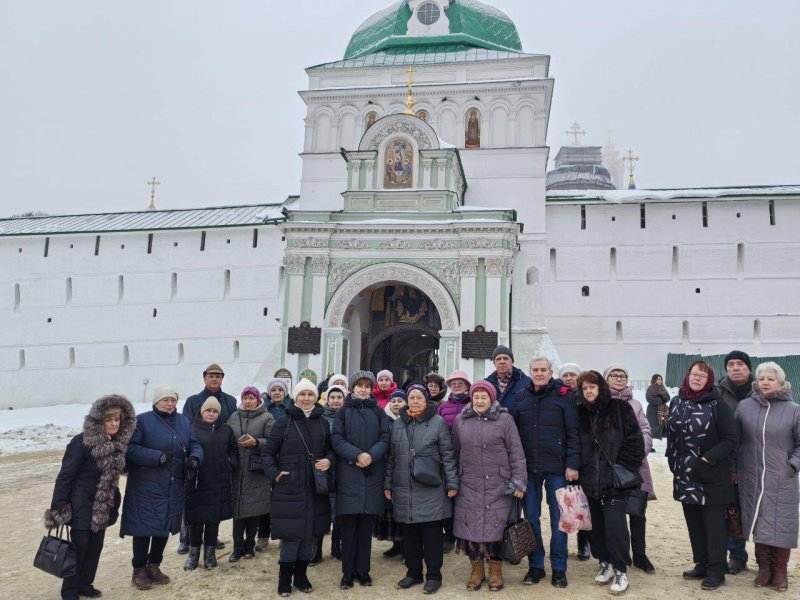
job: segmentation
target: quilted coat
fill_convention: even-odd
[[[234,519],[241,519],[270,513],[271,482],[262,471],[250,471],[248,467],[250,454],[259,454],[263,448],[269,433],[275,424],[275,420],[265,405],[261,404],[254,410],[237,409],[231,416],[228,422],[237,441],[242,435],[249,434],[257,440],[258,446],[251,448],[238,446],[239,458],[238,467],[233,476],[233,513]]]
[[[470,402],[456,419],[453,430],[454,443],[459,466],[460,491],[455,500],[453,533],[457,538],[475,542],[495,542],[501,540],[511,512],[513,491],[525,491],[527,487],[527,472],[524,452],[515,423],[506,410],[494,401],[482,414],[477,413]]]
[[[748,534],[752,533],[754,542],[782,548],[796,548],[798,540],[798,505],[800,501],[800,491],[798,485],[798,472],[800,468],[800,406],[792,402],[790,385],[787,381],[784,388],[766,397],[754,388],[753,395],[741,401],[738,405],[735,416],[740,443],[737,453],[736,469],[738,477],[743,530]]]
[[[204,459],[196,479],[188,482],[185,517],[188,524],[217,523],[232,518],[231,472],[238,466],[239,456],[237,444],[231,428],[218,420],[214,423],[207,423],[199,416],[193,421],[193,434],[203,448]]]

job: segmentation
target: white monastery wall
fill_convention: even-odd
[[[86,234],[0,238],[0,332],[0,372],[5,372],[10,388],[0,403],[0,410],[9,406],[28,406],[89,401],[105,393],[119,392],[138,400],[145,397],[157,383],[172,383],[184,397],[202,389],[202,369],[211,362],[220,362],[226,370],[226,391],[235,394],[255,377],[262,366],[273,370],[278,367],[281,340],[283,244],[280,231],[275,226],[260,226],[255,249],[253,227],[191,230],[99,234]],[[151,252],[146,251],[152,234]]]

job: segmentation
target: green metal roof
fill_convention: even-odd
[[[407,46],[417,46],[422,42],[430,46],[445,44],[462,44],[472,47],[513,52],[522,52],[522,46],[516,26],[508,16],[495,8],[476,0],[451,0],[450,6],[445,12],[450,24],[449,34],[436,36],[408,36],[408,21],[413,16],[406,0],[402,0],[373,15],[363,23],[352,36],[344,55],[345,60],[392,48]]]
[[[706,362],[713,368],[717,382],[725,376],[724,360],[726,355],[716,355],[706,356],[668,353],[666,375],[664,379],[666,385],[670,387],[680,387],[686,373],[693,362],[701,359]],[[754,372],[757,365],[764,362],[772,361],[780,365],[785,371],[787,380],[791,383],[794,402],[800,404],[800,355],[774,357],[768,356],[760,357],[750,356]]]
[[[533,55],[509,51],[478,48],[464,44],[445,44],[441,45],[425,45],[398,47],[382,50],[378,52],[333,62],[318,65],[311,68],[330,69],[339,69],[348,68],[439,64],[448,63],[463,63],[493,60],[525,58]]]

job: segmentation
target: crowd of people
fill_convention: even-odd
[[[291,391],[285,379],[270,380],[263,395],[255,386],[244,387],[238,400],[222,391],[223,369],[215,363],[204,370],[204,391],[188,398],[178,413],[179,394],[167,384],[156,387],[152,410],[137,416],[130,402],[119,394],[103,397],[92,405],[82,431],[68,444],[45,521],[47,527],[69,524],[78,559],[77,574],[62,581],[63,600],[102,595],[93,585],[107,528],[115,523],[122,506],[120,536],[132,538],[132,585],[142,591],[171,581],[160,569],[169,536],[180,533],[186,571],[216,568],[220,523],[233,518],[233,547],[229,562],[252,559],[273,540],[279,540],[278,595],[313,591],[307,567],[322,560],[324,537],[330,533],[331,555],[342,562],[341,589],[371,585],[372,539],[392,541],[384,557],[402,556],[407,572],[395,587],[435,593],[441,588],[444,555],[453,551],[469,560],[466,590],[504,589],[502,533],[523,509],[537,540],[522,585],[535,585],[547,577],[545,558],[549,551],[550,585],[567,588],[568,535],[560,529],[559,489],[579,484],[588,501],[593,529],[578,533],[577,560],[598,560],[595,582],[617,595],[627,592],[629,565],[651,575],[657,569],[647,555],[646,508],[656,498],[647,458],[655,439],[666,439],[666,455],[673,478],[673,498],[682,504],[694,566],[682,575],[711,591],[748,567],[746,540],[755,542],[756,586],[786,591],[789,551],[797,546],[800,456],[800,406],[792,401],[791,387],[781,366],[770,361],[753,368],[748,354],[734,350],[725,359],[725,374],[718,383],[713,369],[702,360],[692,363],[673,399],[657,374],[646,392],[646,411],[634,395],[625,365],[611,365],[600,372],[564,362],[556,372],[549,358],[533,357],[527,373],[515,366],[512,349],[500,345],[493,353],[494,373],[473,383],[465,371],[456,371],[445,378],[435,372],[399,387],[389,370],[330,375],[320,386],[302,378]],[[540,520],[543,499],[547,502],[551,530],[549,548],[543,544]],[[123,501],[118,487],[120,475],[127,475]]]

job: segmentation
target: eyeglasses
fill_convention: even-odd
[[[691,374],[690,372],[690,377],[703,380],[708,379],[708,374],[703,372],[692,372]]]
[[[608,379],[619,380],[627,380],[628,378],[626,375],[622,374],[612,374],[608,376]]]

